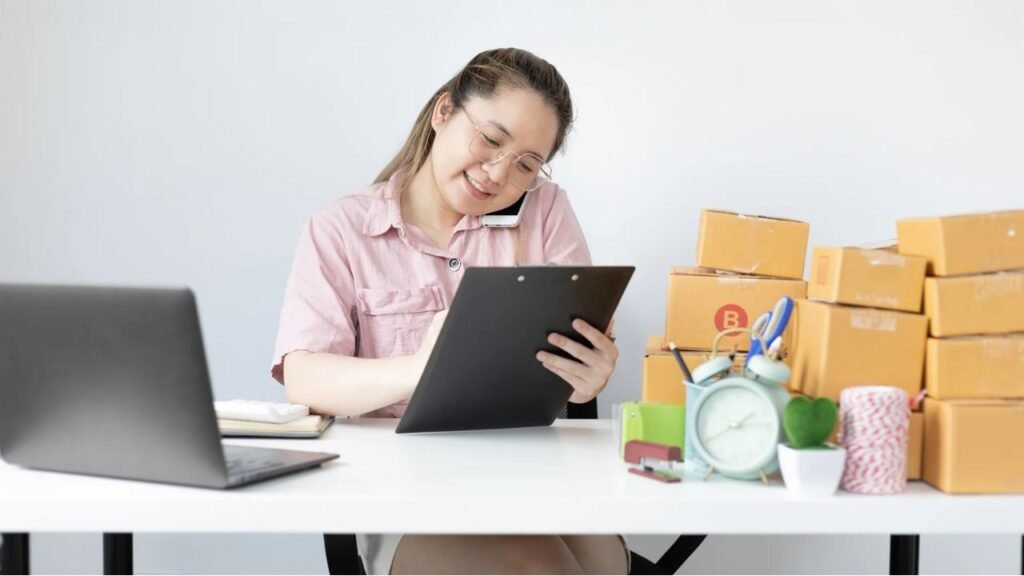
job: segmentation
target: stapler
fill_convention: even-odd
[[[637,440],[633,440],[626,443],[624,453],[625,462],[639,465],[639,467],[631,467],[628,472],[662,482],[670,483],[679,482],[681,477],[669,471],[675,468],[675,463],[681,462],[681,451],[678,447]]]

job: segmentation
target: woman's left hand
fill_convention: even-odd
[[[552,333],[547,337],[549,343],[563,350],[577,360],[568,359],[543,351],[537,353],[537,359],[549,370],[562,378],[575,390],[568,401],[575,403],[585,403],[596,397],[607,385],[609,379],[614,370],[619,353],[618,349],[611,334],[614,321],[610,322],[607,332],[603,333],[583,320],[577,319],[572,324],[573,328],[593,345],[592,350],[560,334]]]

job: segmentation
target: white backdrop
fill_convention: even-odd
[[[803,219],[811,223],[811,244],[853,243],[893,237],[897,218],[1022,206],[1024,177],[1019,167],[1024,125],[1024,4],[1017,2],[918,2],[736,1],[722,2],[435,2],[4,1],[0,1],[0,280],[187,285],[196,289],[217,397],[283,398],[268,372],[284,284],[300,227],[309,213],[368,184],[401,144],[417,112],[434,90],[480,50],[508,45],[529,49],[555,64],[570,84],[579,117],[566,154],[553,163],[557,180],[568,189],[598,264],[635,264],[638,271],[616,318],[623,358],[601,405],[637,397],[645,336],[663,332],[667,270],[671,265],[692,263],[700,208],[715,207]],[[695,571],[885,571],[886,538],[854,539],[856,551],[837,539],[713,538],[694,560]],[[317,542],[283,538],[280,556],[250,538],[248,561],[225,553],[203,563],[181,547],[206,545],[203,539],[140,538],[141,571],[318,571],[324,562],[298,551]],[[952,546],[925,539],[924,571],[1017,572],[1019,538]],[[90,570],[71,556],[69,571]]]

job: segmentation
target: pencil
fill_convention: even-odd
[[[684,376],[684,381],[688,383],[693,383],[693,378],[682,357],[675,343],[670,340],[669,346]]]

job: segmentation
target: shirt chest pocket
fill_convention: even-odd
[[[357,298],[359,319],[359,357],[388,357],[406,355],[416,352],[435,314],[445,308],[442,294],[438,286],[430,286],[422,288],[397,290],[368,288],[358,289],[356,294]]]

